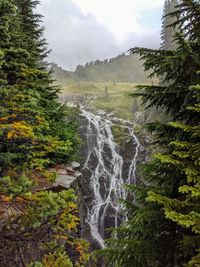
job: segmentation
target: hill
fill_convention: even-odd
[[[104,61],[97,60],[94,62],[86,63],[85,67],[79,64],[74,72],[70,71],[64,70],[57,65],[53,64],[54,75],[54,79],[62,85],[66,85],[70,84],[74,82],[110,82],[108,81],[117,82],[140,83],[150,83],[150,81],[147,77],[148,74],[144,72],[143,66],[141,61],[140,61],[138,56],[132,55],[127,55],[123,54],[114,58],[103,60]]]

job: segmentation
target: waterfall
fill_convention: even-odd
[[[135,175],[137,158],[140,144],[129,122],[124,120],[120,120],[111,116],[102,111],[95,112],[95,114],[81,107],[82,112],[81,117],[87,121],[84,135],[86,138],[87,154],[83,165],[82,172],[88,173],[88,179],[87,181],[89,190],[88,192],[91,196],[91,203],[87,205],[86,209],[87,209],[85,221],[88,225],[90,229],[90,234],[93,240],[95,240],[99,247],[104,247],[104,240],[106,237],[106,228],[111,227],[118,227],[120,223],[126,220],[126,215],[122,209],[122,205],[119,200],[127,198],[127,192],[124,185],[134,183],[136,182],[136,177]],[[115,141],[112,131],[112,127],[117,121],[128,132],[130,141],[134,144],[134,150],[126,168],[126,175],[123,174],[123,170],[125,162],[122,154],[121,156],[119,146]]]

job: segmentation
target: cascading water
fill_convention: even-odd
[[[86,126],[84,134],[86,138],[87,155],[86,155],[82,170],[84,176],[86,172],[88,177],[87,184],[88,190],[87,194],[90,194],[91,198],[89,203],[85,205],[87,210],[86,212],[85,221],[89,227],[90,234],[93,241],[97,243],[99,247],[104,247],[104,240],[107,236],[106,228],[113,227],[118,227],[120,223],[126,220],[126,216],[123,212],[119,199],[127,199],[127,192],[123,185],[128,184],[135,183],[136,179],[135,175],[137,158],[140,144],[131,127],[130,123],[124,120],[120,120],[108,115],[104,112],[100,111],[95,114],[81,107],[82,112],[81,116],[86,122]],[[116,123],[114,122],[120,123],[122,126],[128,132],[130,141],[133,145],[134,149],[131,153],[132,155],[127,164],[126,161],[126,173],[125,175],[123,169],[125,165],[125,161],[123,157],[120,153],[120,149],[114,138],[112,131],[112,126]]]

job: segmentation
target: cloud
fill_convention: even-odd
[[[121,0],[117,1],[111,0],[103,0],[99,1],[91,0],[41,0],[41,4],[38,9],[38,12],[44,15],[45,34],[49,47],[52,51],[49,56],[49,61],[58,63],[61,66],[68,69],[75,69],[76,65],[100,59],[110,58],[116,56],[120,53],[125,52],[130,48],[136,46],[154,47],[159,45],[159,23],[160,17],[155,14],[155,7],[159,8],[159,4],[164,0],[145,1],[147,0]],[[151,11],[153,16],[158,18],[151,27],[149,21],[145,21],[145,17],[151,19]],[[135,3],[131,7],[121,8],[128,3]],[[94,4],[98,4],[96,8]],[[92,9],[95,7],[96,11]],[[141,7],[143,4],[143,10]],[[141,5],[138,4],[140,1]]]
[[[164,4],[164,0],[152,0],[154,1],[146,0],[104,0],[73,0],[80,8],[84,14],[92,14],[96,17],[99,22],[106,24],[109,28],[116,36],[119,40],[123,39],[124,35],[131,31],[140,31],[140,24],[138,19],[145,11],[152,10],[157,8],[162,9]],[[152,17],[149,22],[154,18]]]
[[[108,58],[116,55],[119,51],[114,35],[109,30],[109,29],[99,23],[93,15],[84,15],[80,10],[72,1],[60,0],[43,0],[42,5],[39,10],[44,16],[45,35],[52,51],[48,60],[58,62],[62,66],[66,68],[75,68],[77,64],[82,64],[100,58]]]
[[[126,51],[134,47],[146,47],[150,48],[155,49],[159,47],[161,42],[160,37],[160,31],[158,30],[151,30],[149,31],[145,30],[145,32],[142,31],[138,33],[139,32],[132,32],[128,34],[127,35],[123,42],[122,44],[121,42],[121,49],[124,51]]]

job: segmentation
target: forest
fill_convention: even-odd
[[[74,71],[65,70],[56,63],[48,64],[49,47],[44,36],[45,29],[42,25],[43,16],[37,13],[38,0],[0,0],[0,266],[17,267],[182,267],[200,267],[200,4],[199,0],[164,0],[161,37],[162,43],[158,49],[134,47],[115,57],[108,59],[92,61],[83,65],[79,64]]]

